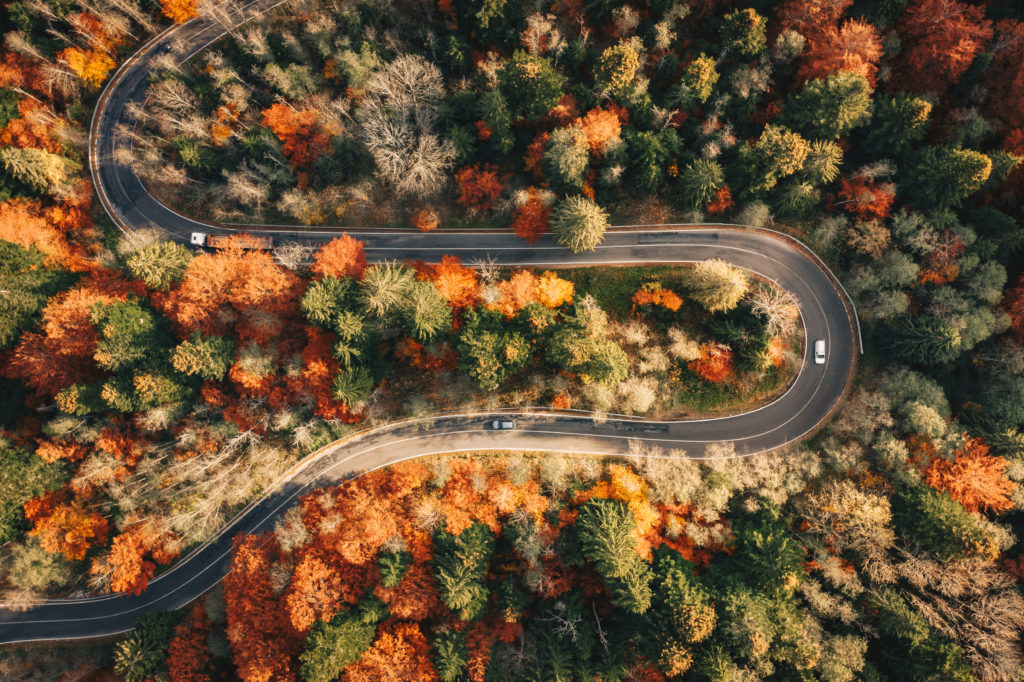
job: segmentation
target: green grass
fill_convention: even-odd
[[[676,392],[673,402],[675,408],[683,411],[702,414],[713,414],[762,401],[782,389],[791,377],[791,373],[771,366],[753,386],[746,388],[732,382],[715,384],[704,381],[685,368],[680,379],[682,385]]]
[[[574,283],[577,294],[590,294],[601,308],[617,319],[624,319],[630,315],[632,306],[631,297],[644,283],[658,280],[664,287],[672,289],[685,298],[685,294],[681,287],[684,271],[681,267],[658,266],[646,266],[644,267],[594,267],[563,269],[555,270],[560,277]]]

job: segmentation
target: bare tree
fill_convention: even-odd
[[[792,295],[788,292],[766,284],[759,284],[750,293],[750,300],[753,312],[764,318],[766,322],[766,332],[772,336],[777,336],[788,339],[795,333],[799,316],[798,306]]]
[[[264,178],[257,174],[247,165],[243,163],[239,169],[233,172],[224,169],[223,174],[226,180],[225,197],[244,206],[254,206],[257,214],[262,212],[263,204],[269,199],[270,189]]]
[[[434,107],[444,93],[439,69],[418,56],[402,55],[372,76],[366,86],[368,95],[359,112],[363,140],[375,161],[378,176],[400,196],[428,197],[438,193],[446,180],[446,173],[457,155],[453,144],[433,133]]]

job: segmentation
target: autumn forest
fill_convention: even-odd
[[[1024,10],[1005,0],[288,0],[235,27],[225,4],[199,0],[3,0],[0,60],[0,634],[55,599],[143,599],[163,577],[194,570],[185,559],[224,538],[224,578],[180,607],[142,610],[113,636],[0,645],[0,680],[251,681],[756,680],[1020,682],[1024,664]],[[855,341],[828,416],[768,452],[751,452],[731,437],[651,445],[679,419],[703,423],[760,411],[783,400],[816,365],[807,304],[774,280],[719,256],[605,265],[580,258],[619,248],[628,230],[672,226],[767,236],[827,273],[850,319],[828,320]],[[529,414],[545,415],[550,432],[623,422],[616,453],[524,448],[440,446],[315,479],[250,533],[230,526],[316,461],[397,424],[424,438],[441,415],[514,414],[473,418],[471,430],[526,438]],[[233,235],[207,244],[160,224],[126,225],[98,191],[89,127],[120,67],[163,30],[137,101],[128,102],[110,164],[135,176],[142,191],[180,214]],[[382,238],[464,238],[467,245],[508,238],[509,262],[444,252],[428,259],[380,249]],[[176,35],[193,22],[211,22],[220,36],[192,50]]]

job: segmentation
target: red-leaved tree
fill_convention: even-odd
[[[897,26],[897,31],[902,39],[903,51],[894,69],[894,77],[890,83],[892,90],[917,93],[942,92],[961,77],[976,56],[982,52],[993,34],[992,22],[984,18],[983,6],[966,4],[955,0],[914,0],[908,7]]]

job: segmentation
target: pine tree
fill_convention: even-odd
[[[512,57],[498,72],[500,89],[516,119],[537,119],[546,115],[562,95],[567,79],[555,71],[550,60],[544,57],[517,50]]]
[[[636,539],[634,534],[636,530],[635,519],[627,506],[620,501],[605,499],[591,499],[579,508],[575,527],[583,554],[589,560],[594,562],[596,570],[607,582],[619,606],[632,613],[643,613],[649,608],[652,596],[650,566],[640,558],[635,549]]]
[[[305,649],[299,657],[301,677],[308,682],[329,682],[338,678],[344,668],[357,660],[372,644],[376,633],[378,622],[386,616],[385,606],[374,597],[365,599],[352,609],[338,613],[329,622],[317,621],[306,637]]]
[[[126,261],[127,268],[133,277],[143,281],[151,288],[162,291],[167,291],[174,285],[180,282],[193,258],[192,252],[184,245],[168,241],[162,241],[145,247],[131,254]]]
[[[765,51],[767,47],[767,20],[753,9],[738,9],[723,17],[720,33],[725,48],[731,53],[744,57],[751,58],[756,57]]]
[[[984,186],[992,171],[992,160],[983,153],[955,146],[926,147],[911,156],[907,185],[909,192],[919,206],[935,209],[959,207],[963,200]]]
[[[333,397],[339,402],[347,406],[354,411],[360,408],[372,390],[373,384],[373,378],[369,370],[364,367],[355,366],[340,371],[335,377],[332,384]]]
[[[680,174],[679,182],[681,197],[687,205],[699,210],[704,208],[714,200],[717,192],[725,183],[723,170],[721,165],[715,161],[701,158],[689,163]]]
[[[233,362],[235,343],[229,338],[203,335],[198,331],[193,333],[189,339],[180,343],[171,353],[171,364],[177,371],[190,376],[197,376],[203,379],[218,381],[222,380]]]
[[[443,531],[436,533],[434,540],[434,558],[433,563],[442,599],[463,621],[474,620],[480,616],[487,604],[489,592],[485,584],[486,572],[494,551],[494,541],[490,530],[482,523],[476,522],[457,536]]]
[[[560,202],[552,212],[551,223],[557,242],[575,253],[593,250],[603,239],[608,223],[608,214],[592,200],[579,195],[574,195]]]
[[[905,93],[898,93],[893,96],[882,95],[875,98],[870,121],[864,130],[864,138],[860,146],[876,157],[893,157],[898,159],[923,139],[926,134],[932,107],[927,100]]]
[[[432,283],[427,282],[415,281],[410,287],[402,308],[402,315],[404,326],[410,336],[422,342],[432,342],[437,336],[451,329],[452,319],[451,308]]]
[[[785,106],[784,117],[790,127],[808,137],[823,140],[832,140],[848,133],[861,122],[870,105],[872,89],[865,76],[848,72],[841,72],[822,79],[816,79],[807,83],[802,90],[791,97]]]
[[[553,184],[553,187],[563,192],[578,192],[582,189],[589,160],[589,154],[586,136],[580,124],[553,130],[543,152],[542,161],[545,172]]]
[[[441,682],[455,682],[462,680],[467,664],[468,652],[464,633],[457,630],[445,630],[437,634],[432,643],[434,651],[434,664]]]
[[[734,308],[748,291],[750,283],[749,276],[743,271],[721,260],[708,260],[699,262],[693,266],[687,278],[687,284],[691,297],[711,312],[724,312]]]

